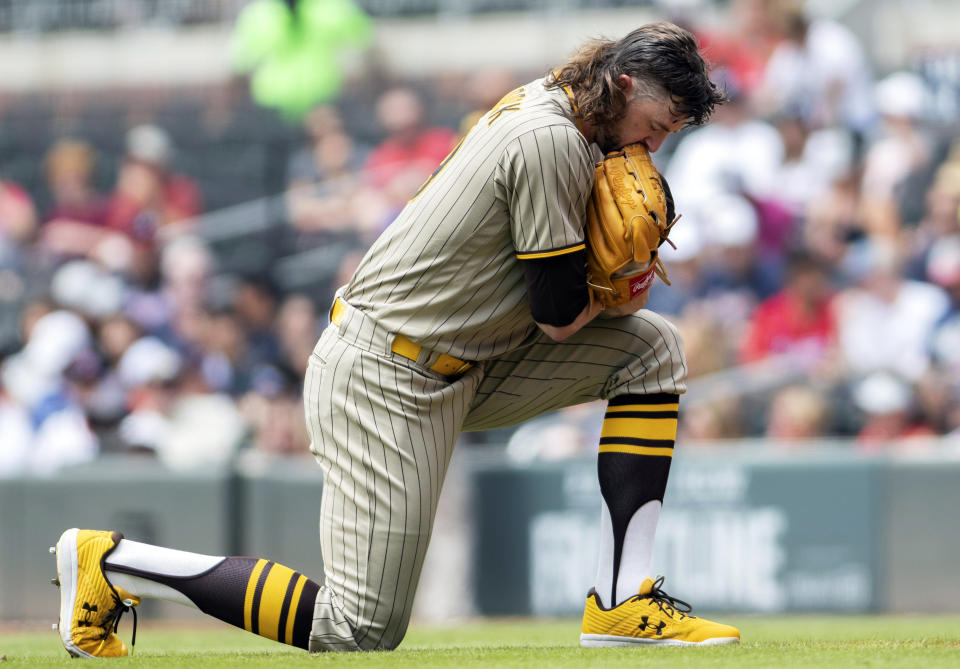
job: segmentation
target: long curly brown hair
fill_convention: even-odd
[[[700,125],[706,122],[716,106],[726,101],[725,94],[709,79],[708,66],[701,55],[696,38],[688,31],[667,21],[644,25],[617,41],[599,40],[588,42],[565,64],[548,75],[546,86],[552,88],[567,86],[574,93],[581,119],[591,124],[601,126],[617,121],[625,115],[628,99],[616,81],[622,73],[640,82],[640,91],[664,93],[670,97],[672,114],[687,120],[686,125]]]

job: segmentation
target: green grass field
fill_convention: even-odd
[[[166,624],[143,624],[138,632],[136,655],[121,662],[128,667],[184,668],[189,667],[313,667],[321,665],[399,669],[433,667],[498,667],[563,668],[652,666],[665,669],[678,667],[739,668],[903,667],[931,669],[960,667],[960,616],[916,617],[833,617],[727,618],[723,620],[740,626],[744,643],[735,647],[679,648],[580,649],[577,644],[579,620],[549,621],[518,620],[486,621],[447,627],[413,626],[400,650],[385,653],[311,655],[229,628],[204,624],[179,627]],[[76,666],[60,645],[56,632],[30,627],[0,629],[0,669]],[[121,624],[121,637],[128,641],[130,629],[126,620]]]

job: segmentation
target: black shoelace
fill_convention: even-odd
[[[663,576],[659,576],[655,581],[650,592],[644,595],[637,594],[636,599],[649,599],[656,603],[661,612],[665,612],[672,617],[679,614],[680,619],[686,617],[692,612],[692,607],[689,603],[669,595],[660,588],[665,580]],[[688,617],[695,618],[695,616]]]
[[[103,627],[103,634],[100,647],[102,648],[103,644],[111,633],[116,633],[119,625],[120,619],[125,612],[131,611],[133,615],[133,628],[130,646],[130,654],[133,654],[135,644],[138,619],[136,609],[132,604],[131,600],[122,600],[115,594],[113,594],[114,606],[104,617],[102,621]]]

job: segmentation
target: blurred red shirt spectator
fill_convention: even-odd
[[[119,172],[115,189],[110,199],[106,216],[106,227],[122,232],[138,242],[151,244],[160,228],[166,225],[194,217],[201,212],[202,198],[198,185],[189,177],[171,172],[172,145],[166,132],[156,126],[144,125],[133,128],[127,135],[127,153]]]
[[[377,102],[377,115],[381,125],[387,134],[386,139],[373,149],[366,162],[365,167],[372,184],[377,187],[387,187],[395,180],[408,172],[413,172],[416,179],[422,181],[443,161],[457,141],[457,135],[451,128],[425,127],[422,104],[415,92],[407,88],[397,88],[385,92]]]
[[[836,342],[836,323],[831,306],[832,296],[825,271],[813,258],[805,254],[796,254],[790,258],[787,283],[783,290],[760,303],[751,316],[741,349],[740,359],[746,363],[757,361],[775,354],[795,354],[810,357],[810,364],[816,364]]]

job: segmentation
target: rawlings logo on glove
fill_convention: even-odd
[[[658,247],[668,239],[669,232],[675,222],[673,202],[669,188],[656,169],[645,146],[640,143],[607,154],[604,160],[596,165],[594,187],[588,207],[585,233],[587,250],[587,279],[591,300],[599,300],[606,308],[624,304],[649,288],[656,274],[669,285],[667,275],[658,255]]]

